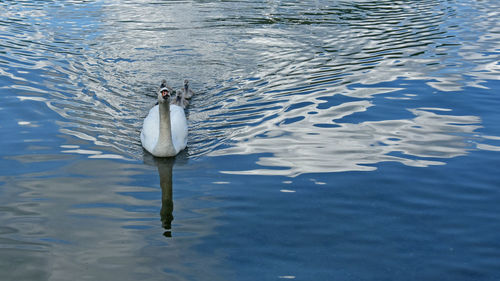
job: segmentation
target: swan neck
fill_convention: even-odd
[[[159,103],[159,119],[160,117],[159,124],[160,128],[159,129],[159,137],[158,142],[156,148],[161,151],[161,156],[172,156],[176,155],[172,140],[171,124],[170,113],[170,106],[168,102]]]

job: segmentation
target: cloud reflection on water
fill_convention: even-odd
[[[462,95],[466,87],[487,88],[485,81],[498,79],[500,72],[498,61],[499,23],[490,3],[452,3],[444,1],[427,0],[409,3],[405,1],[311,1],[300,6],[293,2],[195,2],[185,1],[158,3],[133,2],[119,3],[115,1],[44,5],[35,4],[31,10],[9,6],[3,18],[14,23],[20,20],[26,24],[0,26],[0,31],[7,31],[5,48],[10,60],[0,70],[0,75],[11,83],[3,88],[17,96],[39,98],[62,118],[56,122],[60,132],[92,143],[91,148],[84,146],[72,153],[95,151],[88,157],[141,158],[142,152],[138,138],[143,116],[154,102],[154,85],[165,76],[173,83],[189,77],[201,94],[194,98],[189,114],[190,125],[189,156],[264,153],[273,155],[260,158],[258,165],[283,168],[266,172],[291,175],[322,171],[372,170],[377,162],[396,161],[415,166],[442,164],[444,159],[466,154],[472,148],[496,150],[494,145],[473,143],[482,122],[478,116],[464,115],[444,99],[442,104],[427,104],[424,98],[430,88],[439,96],[446,92]],[[416,101],[410,106],[392,103],[394,108],[408,108],[391,115],[367,117],[387,105],[373,100],[382,95],[391,100]],[[339,96],[350,98],[328,106],[323,104]],[[354,122],[345,121],[362,113],[366,116]],[[421,83],[414,87],[397,81]],[[426,107],[437,107],[450,111],[430,110]],[[404,90],[403,96],[389,94]],[[57,24],[65,25],[63,33]]]
[[[288,116],[284,114],[272,122],[265,122],[259,128],[250,130],[241,130],[232,135],[229,148],[214,151],[211,155],[272,153],[272,156],[261,157],[257,163],[262,166],[276,168],[245,171],[227,171],[228,173],[281,175],[294,176],[304,173],[312,173],[354,171],[369,171],[377,169],[374,164],[389,161],[401,162],[406,165],[421,167],[444,164],[443,159],[466,155],[468,150],[478,148],[474,142],[475,130],[481,127],[479,118],[475,116],[465,116],[449,115],[448,110],[419,108],[410,110],[415,118],[407,119],[372,121],[366,121],[359,123],[336,123],[329,114],[324,115],[320,114],[306,115],[304,119],[284,126],[283,122]],[[371,104],[360,102],[350,108],[354,110],[344,115],[354,114],[356,110],[366,109]],[[319,124],[332,126],[316,126]]]
[[[457,114],[452,105],[455,97],[440,96],[447,92],[463,96],[465,87],[487,88],[484,83],[489,79],[497,79],[499,74],[498,53],[494,43],[500,38],[490,30],[498,29],[498,22],[485,17],[484,8],[480,4],[456,8],[444,2],[426,1],[416,4],[393,2],[388,7],[369,3],[356,3],[348,11],[343,3],[329,8],[325,6],[317,12],[310,12],[310,25],[296,26],[268,26],[252,29],[246,43],[257,52],[256,58],[261,67],[255,78],[240,82],[225,95],[229,101],[213,112],[214,120],[208,124],[221,131],[225,128],[229,131],[225,145],[207,153],[214,156],[238,154],[263,154],[256,163],[264,168],[245,171],[226,171],[226,173],[283,175],[292,176],[307,173],[374,170],[379,162],[394,161],[411,166],[443,165],[447,159],[463,155],[474,149],[498,150],[497,146],[480,144],[486,137],[477,132],[482,122],[478,116]],[[471,20],[470,15],[464,16],[465,11],[479,14],[486,21],[473,23],[474,35],[488,40],[475,40],[456,26],[461,19]],[[275,18],[287,18],[293,8],[273,9]],[[340,95],[354,99],[340,99],[336,105],[322,106],[326,102]],[[348,18],[350,13],[357,16],[344,23],[335,21],[333,14]],[[388,100],[401,100],[401,104],[393,103],[388,105],[379,99],[380,94]],[[493,51],[491,55],[484,55],[485,48]],[[437,108],[434,99],[441,99]],[[383,113],[384,109],[395,114]]]

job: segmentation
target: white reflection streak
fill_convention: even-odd
[[[282,126],[279,122],[265,122],[259,130],[252,130],[254,134],[242,133],[233,135],[233,147],[214,151],[211,155],[238,154],[248,154],[271,153],[272,157],[260,157],[257,164],[266,167],[275,167],[279,169],[260,169],[245,171],[224,171],[224,173],[241,174],[254,174],[296,176],[305,173],[321,173],[351,171],[371,171],[377,169],[373,165],[381,162],[392,161],[415,167],[426,167],[430,165],[442,165],[446,163],[435,159],[451,158],[467,154],[468,149],[475,149],[468,140],[480,126],[480,118],[472,116],[441,115],[428,109],[410,109],[415,116],[411,119],[368,121],[356,124],[350,123],[335,123],[330,115],[311,115],[300,121]],[[314,124],[330,124],[339,126],[331,128],[318,127]],[[265,131],[266,137],[258,137]],[[270,133],[279,137],[269,137]],[[440,109],[431,109],[436,111]]]
[[[354,124],[335,122],[346,116],[367,110],[373,104],[368,100],[344,103],[326,110],[318,110],[317,98],[338,93],[351,97],[369,99],[378,94],[390,92],[401,89],[365,88],[352,89],[345,86],[353,83],[372,84],[394,81],[401,78],[428,81],[427,85],[440,91],[460,91],[466,86],[485,88],[481,84],[487,79],[497,80],[500,67],[494,55],[485,56],[479,45],[461,45],[460,36],[451,38],[442,35],[450,24],[443,13],[436,20],[440,28],[428,31],[429,36],[423,37],[424,43],[415,45],[380,41],[378,36],[360,36],[360,30],[336,26],[328,26],[335,38],[311,38],[309,29],[306,35],[294,30],[283,31],[270,28],[254,29],[246,43],[259,50],[261,63],[267,66],[258,75],[269,84],[259,92],[282,91],[290,99],[280,104],[284,110],[301,101],[316,102],[297,111],[267,110],[264,117],[278,116],[252,127],[246,126],[229,136],[231,147],[213,151],[210,155],[245,154],[272,154],[259,158],[258,164],[267,168],[244,171],[224,171],[235,174],[261,174],[295,176],[304,173],[312,173],[375,170],[374,164],[387,161],[399,162],[409,166],[422,167],[445,164],[442,160],[467,154],[467,150],[480,149],[496,151],[498,147],[473,142],[475,138],[483,138],[474,133],[480,127],[480,117],[451,115],[452,109],[424,108],[409,109],[415,118],[378,121],[367,121]],[[493,29],[485,30],[484,26],[475,26],[481,37],[496,42],[499,35],[492,34],[499,24],[490,21],[485,25]],[[308,84],[311,94],[295,96],[290,88]],[[364,69],[356,59],[365,59],[371,57],[375,58],[374,63]],[[386,25],[384,32],[401,31],[402,27]],[[295,117],[304,117],[304,119],[288,124],[282,122]],[[323,54],[312,58],[299,57],[305,53]],[[261,95],[261,101],[274,100],[268,95]],[[245,104],[248,100],[241,98],[234,104]],[[458,47],[441,45],[445,41]],[[421,21],[416,10],[412,15]],[[318,125],[334,125],[329,127],[318,127]],[[400,52],[394,57],[387,54]],[[464,76],[474,77],[472,82]],[[325,52],[324,47],[334,51]],[[399,46],[394,52],[394,43]],[[415,35],[411,40],[419,39]]]

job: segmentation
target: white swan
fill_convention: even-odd
[[[149,112],[144,121],[140,136],[142,145],[148,152],[157,157],[171,157],[176,155],[187,146],[187,139],[188,131],[187,122],[183,108],[174,104],[170,104],[170,95],[172,91],[166,84],[166,80],[162,80],[161,88],[158,94],[158,105],[155,105]]]

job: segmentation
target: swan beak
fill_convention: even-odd
[[[170,93],[167,89],[163,89],[161,90],[161,94],[163,98],[164,99],[168,99],[170,97]]]

